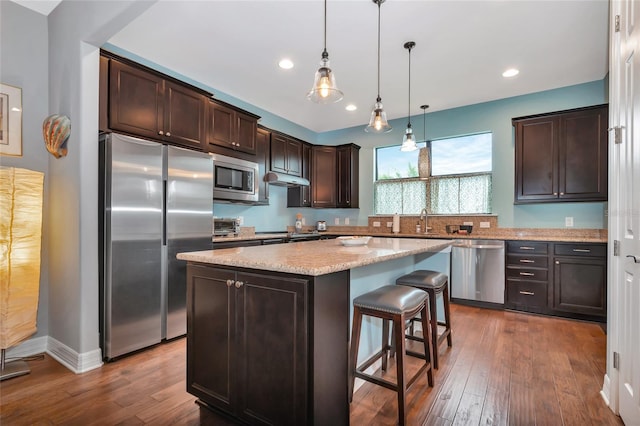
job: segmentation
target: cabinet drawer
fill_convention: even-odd
[[[547,284],[545,283],[522,281],[517,281],[507,280],[506,295],[507,303],[525,307],[532,307],[545,308],[547,305]]]
[[[516,253],[539,254],[548,254],[548,244],[545,242],[519,241],[507,241],[507,253],[510,254]]]
[[[507,267],[507,278],[522,279],[538,281],[547,281],[548,275],[548,270],[546,269],[517,268]]]
[[[540,256],[516,255],[508,254],[507,257],[507,265],[510,266],[526,267],[537,268],[548,268],[548,258],[545,256]]]
[[[571,244],[557,243],[553,245],[555,246],[554,252],[556,255],[575,256],[585,256],[602,257],[606,257],[607,253],[607,248],[606,244]]]

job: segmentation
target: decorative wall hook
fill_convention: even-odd
[[[46,148],[54,157],[59,158],[66,156],[67,152],[66,143],[70,134],[70,128],[71,126],[69,117],[63,115],[53,114],[46,118],[43,123],[43,134]]]

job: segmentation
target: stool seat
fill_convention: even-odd
[[[395,314],[405,313],[414,310],[424,303],[428,296],[426,292],[417,288],[400,285],[387,285],[359,296],[355,298],[353,302],[354,306]]]
[[[446,285],[448,281],[448,277],[444,273],[426,270],[416,270],[397,279],[396,283],[401,285],[417,287],[418,288],[430,288],[438,290]]]

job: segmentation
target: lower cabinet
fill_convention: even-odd
[[[505,308],[594,321],[606,321],[607,265],[606,256],[608,247],[602,243],[577,243],[526,241],[507,241],[506,264]]]
[[[306,317],[305,302],[306,281],[298,279],[286,279],[198,266],[191,266],[189,279],[188,360],[187,382],[188,390],[209,405],[219,408],[253,424],[299,425],[304,423],[307,416],[306,372],[309,367],[307,363]]]
[[[187,391],[196,396],[209,407],[222,411],[243,423],[255,425],[349,424],[347,385],[348,330],[339,330],[334,327],[341,321],[348,325],[349,306],[348,296],[337,295],[338,289],[348,281],[348,274],[329,275],[325,278],[297,276],[259,271],[243,270],[189,263],[187,283]]]

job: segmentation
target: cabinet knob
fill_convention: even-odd
[[[554,192],[553,195],[556,196],[559,194],[556,192]]]
[[[560,263],[557,259],[555,262],[556,265],[559,265]]]
[[[234,284],[234,281],[230,279],[226,280],[226,284],[229,288],[230,287]]]
[[[564,192],[560,192],[561,197],[563,194],[564,196]]]
[[[164,133],[161,129],[160,131],[158,131],[159,136],[160,135],[164,135]]]
[[[235,286],[236,288],[240,288],[245,284],[241,281],[237,281],[235,282]]]
[[[172,135],[170,134],[172,133],[168,132],[167,131],[166,136],[170,137]]]

